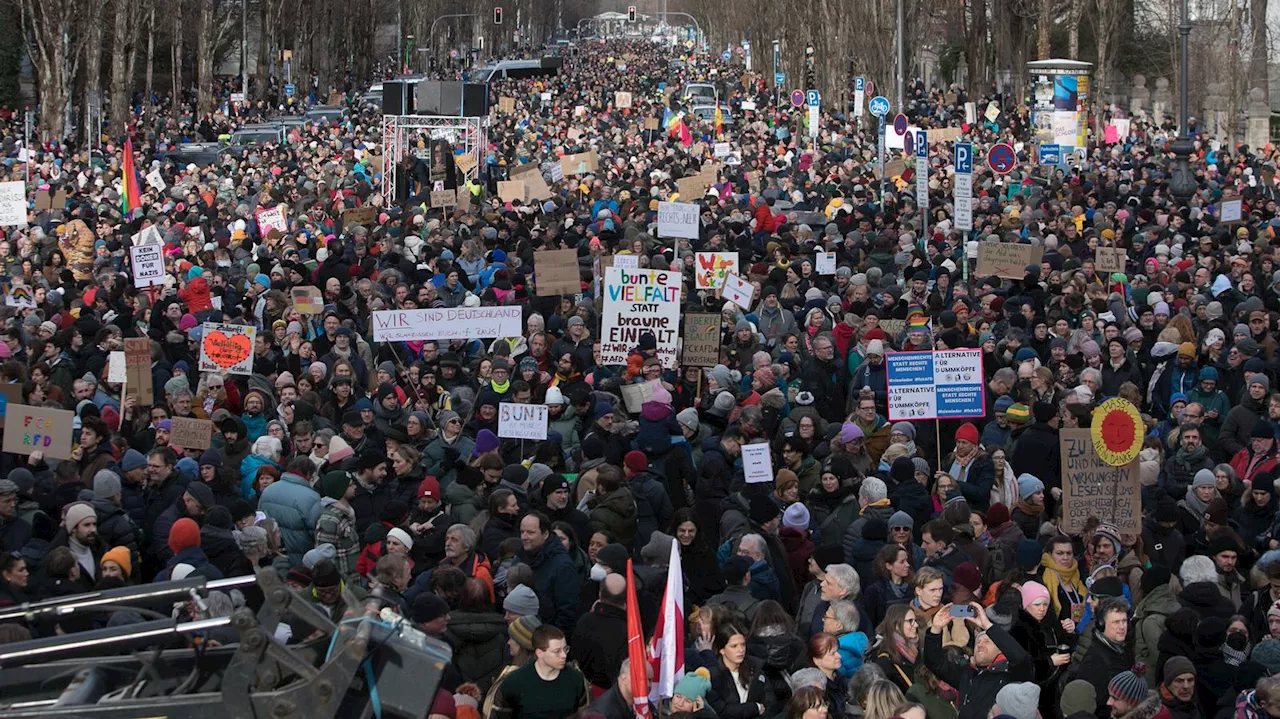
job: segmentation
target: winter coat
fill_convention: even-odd
[[[97,531],[100,544],[108,549],[118,546],[128,547],[136,563],[140,547],[143,543],[142,532],[133,522],[123,508],[105,500],[95,499],[92,504],[97,516]]]
[[[449,509],[451,515],[460,523],[469,524],[480,512],[484,511],[484,503],[482,497],[472,488],[461,482],[452,482],[447,489],[442,490],[445,502]]]
[[[698,469],[698,480],[694,488],[694,508],[700,527],[711,528],[719,526],[721,502],[730,495],[735,473],[735,459],[729,456],[722,446],[720,436],[706,438],[702,446],[703,454]]]
[[[1006,685],[1014,682],[1031,681],[1033,676],[1029,654],[1004,630],[997,625],[988,630],[988,637],[993,640],[1003,656],[991,665],[979,668],[967,663],[951,662],[943,647],[943,635],[924,628],[925,640],[921,654],[924,662],[933,674],[956,689],[960,698],[958,713],[959,719],[986,719],[995,701],[996,694]]]
[[[719,719],[755,719],[759,717],[775,717],[784,712],[791,693],[785,679],[764,672],[762,661],[748,656],[740,670],[745,669],[748,662],[753,667],[756,678],[748,684],[747,701],[741,702],[733,675],[719,662],[711,668],[710,675],[711,684],[705,701],[714,709]],[[765,710],[763,715],[758,712],[757,704],[763,705]]]
[[[835,493],[826,493],[820,485],[808,494],[804,502],[810,513],[811,518],[810,525],[820,537],[842,537],[849,526],[858,516],[860,510],[857,498],[857,492],[850,486],[842,484]]]
[[[606,689],[616,682],[623,660],[627,658],[627,629],[625,608],[598,601],[591,610],[578,619],[571,637],[570,644],[574,649],[574,657],[579,669],[593,686]]]
[[[535,589],[541,605],[540,616],[545,623],[551,623],[565,632],[571,632],[578,615],[577,611],[581,589],[581,580],[564,546],[555,534],[551,533],[540,548],[531,552],[522,550],[518,557],[534,571]]]
[[[1134,662],[1132,650],[1127,647],[1118,647],[1105,638],[1096,627],[1093,638],[1088,650],[1080,662],[1073,661],[1061,681],[1063,685],[1079,678],[1093,685],[1096,696],[1103,697],[1109,696],[1107,687],[1109,682],[1118,674],[1131,669]]]
[[[1164,633],[1167,618],[1182,607],[1174,597],[1168,584],[1163,584],[1156,587],[1143,598],[1135,608],[1133,615],[1133,623],[1135,631],[1134,646],[1134,659],[1147,667],[1146,678],[1149,688],[1156,688],[1161,680],[1160,669],[1157,665],[1159,639]]]
[[[635,502],[636,532],[641,541],[647,541],[655,531],[665,530],[669,526],[674,510],[671,499],[664,484],[654,475],[648,472],[641,472],[629,478],[628,483],[631,494]]]
[[[847,563],[853,564],[854,547],[862,536],[862,529],[869,519],[879,519],[887,523],[897,510],[888,500],[869,505],[863,509],[859,518],[852,523],[843,535],[841,541]]]
[[[477,683],[483,693],[487,690],[504,665],[507,637],[507,624],[500,612],[474,612],[454,610],[450,612],[450,617],[445,636],[453,650],[452,661],[464,681]]]
[[[713,596],[724,590],[725,584],[714,551],[707,542],[695,540],[690,546],[680,546],[681,561],[687,585],[685,589],[687,601],[692,605],[703,605]]]
[[[1217,617],[1225,621],[1229,621],[1231,616],[1236,615],[1236,607],[1231,600],[1222,595],[1216,582],[1196,582],[1183,587],[1178,596],[1178,601],[1181,606],[1195,610],[1201,618]]]
[[[519,533],[515,518],[501,513],[490,515],[481,533],[479,549],[495,565],[502,560],[499,547],[504,539],[519,537]]]
[[[217,568],[224,577],[244,576],[253,572],[253,568],[240,550],[233,534],[232,530],[206,525],[200,529],[200,546],[211,564]]]
[[[444,492],[457,480],[459,466],[465,464],[470,458],[475,446],[474,440],[462,434],[451,444],[445,442],[442,433],[429,443],[424,454],[423,463],[427,474],[435,476]]]
[[[293,567],[301,566],[302,558],[313,546],[315,528],[321,512],[321,497],[309,484],[307,479],[291,472],[285,472],[280,479],[265,488],[259,500],[258,509],[277,522],[280,529],[283,548]]]
[[[152,582],[156,583],[169,581],[173,568],[180,564],[187,564],[194,568],[193,574],[197,574],[207,579],[221,579],[225,577],[208,559],[201,547],[193,546],[185,549],[181,552],[171,557],[166,563],[164,568],[156,576]]]
[[[255,454],[250,454],[243,459],[239,465],[240,477],[240,492],[243,499],[250,500],[257,496],[257,492],[253,489],[252,485],[260,468],[264,466],[270,466],[278,471],[282,469],[279,464],[265,457]]]
[[[322,510],[315,529],[315,545],[327,543],[333,544],[338,553],[334,563],[345,580],[350,581],[358,575],[356,567],[361,547],[360,538],[356,530],[354,513],[334,502],[326,504],[322,501]]]
[[[618,543],[629,549],[633,549],[637,535],[637,513],[636,504],[631,491],[628,487],[621,487],[606,495],[595,497],[589,504],[589,522],[593,531],[608,530],[615,538]]]
[[[1052,655],[1059,652],[1059,645],[1072,646],[1076,639],[1075,634],[1066,632],[1061,625],[1059,620],[1049,612],[1043,621],[1037,621],[1024,610],[1019,609],[1009,633],[1029,654],[1033,664],[1034,682],[1042,687],[1053,688],[1065,668],[1054,666],[1051,659]],[[1055,716],[1054,709],[1057,705],[1056,693],[1052,691],[1042,691],[1040,698],[1040,711],[1043,716]]]
[[[1227,414],[1218,437],[1219,441],[1218,451],[1225,457],[1233,457],[1240,451],[1249,447],[1251,443],[1250,436],[1253,426],[1266,411],[1266,406],[1252,398],[1246,390],[1240,397],[1239,401]]]
[[[914,526],[919,529],[932,518],[933,511],[932,498],[924,485],[913,478],[907,481],[900,482],[888,490],[888,496],[894,507],[909,514],[914,521]]]
[[[1026,426],[1014,443],[1013,451],[1009,458],[1009,463],[1019,474],[1027,473],[1041,480],[1046,488],[1046,496],[1052,487],[1061,487],[1061,466],[1059,448],[1058,430],[1039,423],[1034,423]],[[1027,534],[1030,538],[1036,534]]]
[[[870,622],[871,628],[878,627],[890,607],[911,601],[915,596],[909,583],[904,583],[901,594],[897,593],[887,580],[878,576],[872,584],[866,585],[861,601]]]

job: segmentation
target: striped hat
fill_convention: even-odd
[[[1146,681],[1132,671],[1127,670],[1116,675],[1108,684],[1108,693],[1113,697],[1124,701],[1131,705],[1136,705],[1142,702],[1147,696],[1148,689]]]
[[[515,643],[526,651],[533,651],[532,639],[532,635],[535,629],[541,626],[542,622],[537,616],[523,616],[510,623],[508,627],[508,633],[511,640],[515,641]]]
[[[923,306],[918,304],[909,304],[907,311],[907,318],[910,319],[917,315],[925,316],[925,310]]]
[[[1014,403],[1005,412],[1006,419],[1011,423],[1020,425],[1029,421],[1031,416],[1030,408],[1026,405],[1021,403]]]

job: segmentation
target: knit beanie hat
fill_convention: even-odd
[[[1094,686],[1088,680],[1078,679],[1066,684],[1063,688],[1060,700],[1060,706],[1063,716],[1067,717],[1077,714],[1085,714],[1092,715],[1096,713],[1097,707],[1097,698]]]
[[[1114,676],[1108,684],[1108,692],[1110,696],[1124,701],[1131,705],[1135,705],[1141,702],[1146,698],[1148,690],[1145,680],[1129,669]]]
[[[95,499],[101,499],[105,500],[120,495],[122,490],[120,477],[114,472],[109,469],[100,470],[94,475],[93,484],[93,488]]]
[[[351,478],[350,474],[344,471],[333,471],[327,473],[321,478],[320,482],[321,496],[335,500],[341,500],[344,496],[351,482]]]
[[[1037,601],[1042,599],[1048,601],[1052,600],[1048,590],[1043,584],[1033,581],[1023,582],[1020,588],[1022,599],[1022,605],[1024,609],[1028,609]]]
[[[749,517],[752,522],[758,525],[762,525],[767,523],[777,517],[780,512],[776,504],[767,495],[753,494],[749,500]]]
[[[82,502],[78,502],[68,507],[66,515],[64,519],[64,527],[69,534],[73,532],[78,525],[86,519],[96,517],[95,509],[90,505]]]
[[[1174,656],[1167,660],[1163,668],[1162,677],[1162,682],[1167,686],[1171,684],[1177,677],[1188,674],[1196,675],[1196,669],[1194,663],[1189,659],[1183,656]]]
[[[1280,640],[1269,638],[1265,638],[1254,647],[1251,656],[1252,660],[1264,666],[1270,674],[1275,674],[1280,671]]]
[[[339,463],[353,456],[354,452],[348,443],[339,435],[335,435],[330,439],[328,452],[325,458],[331,466]]]
[[[1216,487],[1216,479],[1212,470],[1208,469],[1200,469],[1193,477],[1192,489],[1205,486],[1212,487]]]
[[[782,525],[784,527],[796,529],[803,531],[809,529],[810,519],[810,513],[803,503],[797,502],[787,507],[783,514]]]
[[[676,683],[673,689],[673,695],[680,695],[692,701],[696,701],[700,699],[705,700],[708,690],[710,686],[710,682],[708,678],[696,672],[692,672],[683,676],[680,681]]]
[[[508,629],[509,638],[526,651],[533,651],[532,636],[535,629],[543,624],[537,616],[527,615],[518,618],[509,624]]]
[[[122,546],[116,546],[104,553],[100,561],[100,567],[102,562],[111,561],[120,566],[126,579],[130,578],[132,569],[132,559],[130,550],[126,547]]]
[[[1022,473],[1017,480],[1019,496],[1025,499],[1030,498],[1035,492],[1043,492],[1045,488],[1043,482],[1035,476],[1027,473]]]
[[[1005,685],[996,695],[996,704],[1000,707],[1001,713],[1019,719],[1036,719],[1038,709],[1041,690],[1039,686],[1030,682],[1016,682]]]
[[[539,611],[539,601],[533,590],[525,585],[521,584],[509,592],[503,602],[503,610],[524,616],[536,616]]]
[[[899,510],[890,517],[887,524],[889,530],[899,528],[914,529],[914,519],[906,512]]]
[[[200,529],[194,520],[184,517],[177,520],[172,526],[168,540],[168,545],[173,554],[178,554],[190,547],[198,547],[200,543]]]

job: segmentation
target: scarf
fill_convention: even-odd
[[[1175,455],[1176,460],[1186,466],[1188,466],[1201,460],[1206,456],[1207,449],[1203,444],[1192,450],[1188,450],[1185,448],[1180,448]]]
[[[1193,487],[1188,487],[1184,500],[1188,509],[1192,510],[1196,517],[1202,519],[1207,509],[1207,503],[1198,498]],[[1219,495],[1215,488],[1215,496]]]
[[[1025,516],[1034,517],[1043,513],[1045,509],[1044,504],[1033,504],[1026,500],[1021,499],[1015,504],[1016,509],[1021,510]]]
[[[910,663],[915,663],[917,658],[918,650],[918,646],[915,642],[907,642],[903,636],[895,636],[894,643],[896,650],[900,656]]]
[[[1074,592],[1082,603],[1088,591],[1080,578],[1078,562],[1074,559],[1069,567],[1064,569],[1058,566],[1048,553],[1042,555],[1040,566],[1044,569],[1043,576],[1043,583],[1050,594],[1055,614],[1060,614],[1062,608],[1059,592],[1060,588],[1070,594]]]
[[[511,380],[509,379],[502,383],[491,380],[490,383],[492,388],[496,393],[501,394],[507,393],[510,387]]]

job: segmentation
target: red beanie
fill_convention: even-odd
[[[200,528],[193,519],[183,517],[179,519],[173,524],[169,534],[168,545],[173,553],[177,554],[188,548],[200,546]]]
[[[979,434],[977,429],[974,424],[967,422],[960,426],[956,433],[955,438],[957,441],[964,440],[974,444],[979,444]]]
[[[986,516],[986,522],[989,527],[998,527],[1011,521],[1010,511],[1003,503],[995,503],[989,506]]]
[[[418,490],[418,498],[428,497],[440,500],[441,496],[439,483],[435,477],[427,475],[420,484]]]
[[[624,462],[625,466],[635,472],[645,472],[648,468],[647,456],[638,450],[631,450],[624,457]]]
[[[867,341],[876,340],[881,340],[883,341],[889,338],[883,329],[877,327],[870,330],[865,333],[863,339]]]

